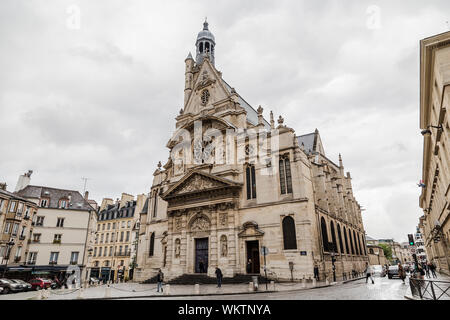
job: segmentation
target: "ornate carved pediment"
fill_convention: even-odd
[[[210,229],[210,222],[208,218],[203,215],[198,215],[192,223],[191,222],[190,229],[192,231],[206,231]]]
[[[253,221],[250,221],[243,224],[243,226],[244,230],[239,233],[239,237],[259,237],[264,235],[264,233],[262,230],[258,229],[258,225],[257,223]]]
[[[194,171],[189,173],[175,185],[171,188],[163,195],[163,199],[167,200],[175,197],[182,196],[189,194],[194,194],[204,192],[209,190],[213,190],[231,187],[240,187],[240,184],[232,182],[230,180],[215,176],[199,171]]]

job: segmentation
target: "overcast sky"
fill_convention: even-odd
[[[450,7],[449,1],[204,1],[75,1],[33,1],[3,0],[0,5],[0,181],[8,182],[8,190],[13,191],[19,175],[32,168],[32,184],[83,190],[82,176],[90,178],[87,186],[92,198],[100,202],[103,197],[118,198],[122,192],[136,194],[149,192],[157,162],[168,160],[168,150],[164,147],[175,128],[175,119],[183,103],[184,61],[189,51],[195,52],[195,41],[206,15],[216,39],[216,68],[223,72],[224,79],[254,107],[263,105],[265,118],[272,109],[276,117],[283,115],[286,125],[293,127],[298,135],[309,133],[318,127],[328,157],[337,162],[338,154],[342,153],[345,169],[351,172],[355,196],[364,208],[363,219],[367,234],[376,238],[393,238],[398,241],[406,241],[408,233],[414,232],[421,212],[418,206],[419,189],[416,184],[421,178],[423,140],[419,128],[419,40],[448,30]]]

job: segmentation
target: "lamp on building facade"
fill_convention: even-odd
[[[13,240],[9,241],[11,242],[6,243],[6,258],[5,267],[3,273],[3,277],[4,279],[7,270],[7,266],[8,264],[9,258],[11,251],[11,249],[15,244]]]
[[[428,134],[432,134],[432,132],[429,128],[435,128],[439,130],[443,130],[443,129],[442,125],[436,126],[434,126],[430,125],[426,127],[428,128],[422,131],[421,132],[422,135],[424,136]]]

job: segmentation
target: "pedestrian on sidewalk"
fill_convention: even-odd
[[[162,293],[163,291],[163,287],[164,275],[161,269],[159,269],[157,276],[157,292],[160,292],[160,288]]]
[[[398,265],[398,273],[400,278],[403,282],[403,284],[405,284],[406,272],[402,265],[399,262]]]
[[[430,266],[430,262],[427,262],[426,265],[426,270],[425,268],[427,278],[431,278],[430,273],[430,268],[431,270]]]
[[[423,265],[418,264],[418,268],[417,277],[422,280],[424,280],[425,272],[422,266]]]
[[[373,285],[374,283],[374,281],[372,275],[372,268],[368,263],[367,261],[366,263],[366,267],[365,271],[366,275],[366,283],[368,282],[369,276],[372,282]]]
[[[319,280],[319,268],[317,262],[318,261],[314,261],[314,277],[318,282]]]
[[[217,280],[217,287],[220,288],[221,288],[222,281],[223,275],[220,268],[218,267],[216,267],[216,271],[215,272]]]
[[[437,278],[436,271],[436,266],[433,261],[430,263],[430,267],[433,278]]]
[[[252,260],[250,259],[248,259],[247,265],[246,269],[247,267],[247,273],[251,273],[252,269]]]

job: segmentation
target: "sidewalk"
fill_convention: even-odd
[[[259,284],[258,291],[249,291],[249,283],[235,284],[224,284],[221,288],[217,288],[216,285],[209,284],[199,285],[199,290],[196,294],[194,285],[164,285],[164,293],[156,293],[156,284],[123,283],[119,284],[111,284],[109,290],[107,285],[101,285],[96,287],[92,287],[82,290],[80,298],[80,289],[70,289],[48,290],[44,295],[48,294],[47,300],[62,300],[85,299],[129,299],[147,297],[168,297],[166,298],[185,296],[205,296],[243,294],[255,294],[259,293],[297,291],[339,285],[351,281],[357,280],[363,278],[357,278],[349,280],[333,283],[317,282],[315,287],[312,283],[283,283],[267,284],[268,290],[265,284]],[[38,299],[39,292],[30,292],[28,297],[16,297],[19,299],[29,299],[33,300]]]

